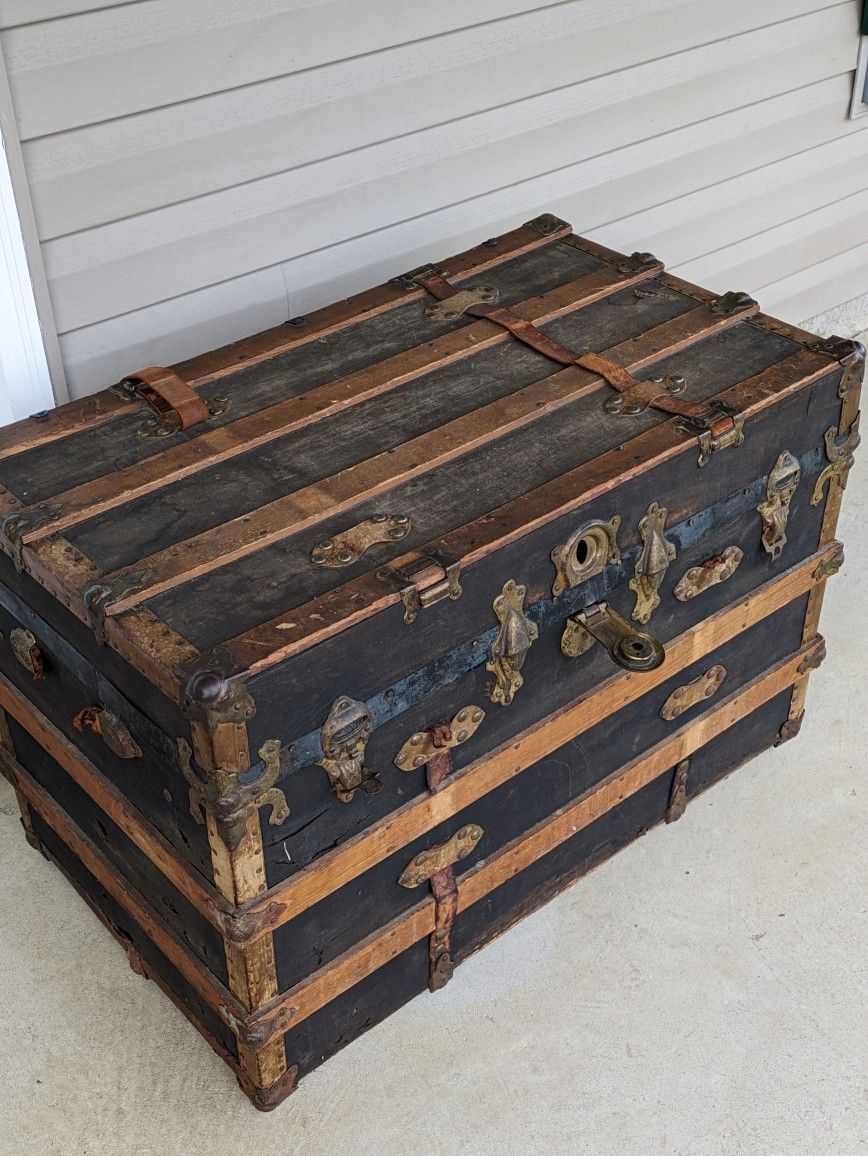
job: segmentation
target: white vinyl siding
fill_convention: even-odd
[[[675,271],[721,289],[746,289],[795,322],[865,292],[868,237],[868,122],[847,119],[858,45],[859,0],[564,0],[557,4],[523,0],[255,0],[135,0],[0,0],[0,36],[61,347],[73,396],[96,390],[141,364],[171,362],[297,315],[548,210],[570,221],[576,230],[620,249],[651,249]]]

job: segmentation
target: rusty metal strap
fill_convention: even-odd
[[[506,329],[521,342],[543,355],[565,366],[577,366],[600,377],[620,394],[628,395],[637,412],[648,407],[689,420],[716,437],[733,429],[733,417],[712,404],[692,402],[672,396],[662,379],[656,382],[638,380],[624,367],[593,352],[577,353],[546,335],[532,323],[506,308],[482,302],[466,306],[464,313],[491,321]],[[432,269],[416,276],[413,280],[439,300],[446,300],[460,292],[446,278]]]
[[[161,415],[175,414],[180,428],[187,429],[208,419],[211,415],[206,401],[197,394],[188,383],[173,371],[164,367],[150,366],[124,378],[122,385],[144,400]]]

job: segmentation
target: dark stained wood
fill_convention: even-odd
[[[280,540],[385,492],[475,449],[550,414],[594,390],[607,390],[603,380],[581,369],[566,369],[509,396],[345,471],[170,548],[138,560],[135,565],[152,575],[144,589],[113,602],[108,614],[117,615],[169,589]],[[606,358],[637,373],[695,342],[739,322],[739,316],[716,315],[703,305],[695,310],[624,344],[605,351]]]

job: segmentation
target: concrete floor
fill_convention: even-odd
[[[59,874],[23,842],[12,791],[0,789],[0,974],[3,978],[0,1127],[1,1156],[243,1156],[247,1154],[493,1156],[536,1154],[853,1156],[868,1150],[866,1102],[866,882],[866,653],[865,574],[868,570],[868,453],[864,452],[851,478],[840,534],[847,546],[847,565],[831,583],[822,624],[830,655],[813,680],[801,737],[762,756],[692,804],[679,824],[655,830],[459,968],[455,981],[435,997],[423,995],[307,1078],[278,1112],[261,1116],[243,1099],[230,1073],[155,986],[131,974],[123,953]]]

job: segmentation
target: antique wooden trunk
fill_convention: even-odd
[[[679,818],[689,799],[756,753],[797,733],[809,674],[824,654],[817,626],[825,582],[843,562],[834,528],[857,437],[863,349],[850,340],[822,340],[762,315],[747,293],[713,294],[668,275],[649,253],[625,257],[575,236],[560,219],[549,216],[323,311],[179,365],[136,372],[112,389],[0,431],[0,760],[18,795],[27,839],[58,865],[126,949],[133,967],[159,984],[232,1067],[257,1107],[275,1107],[303,1074],[422,990],[443,987],[458,961],[654,824]]]

